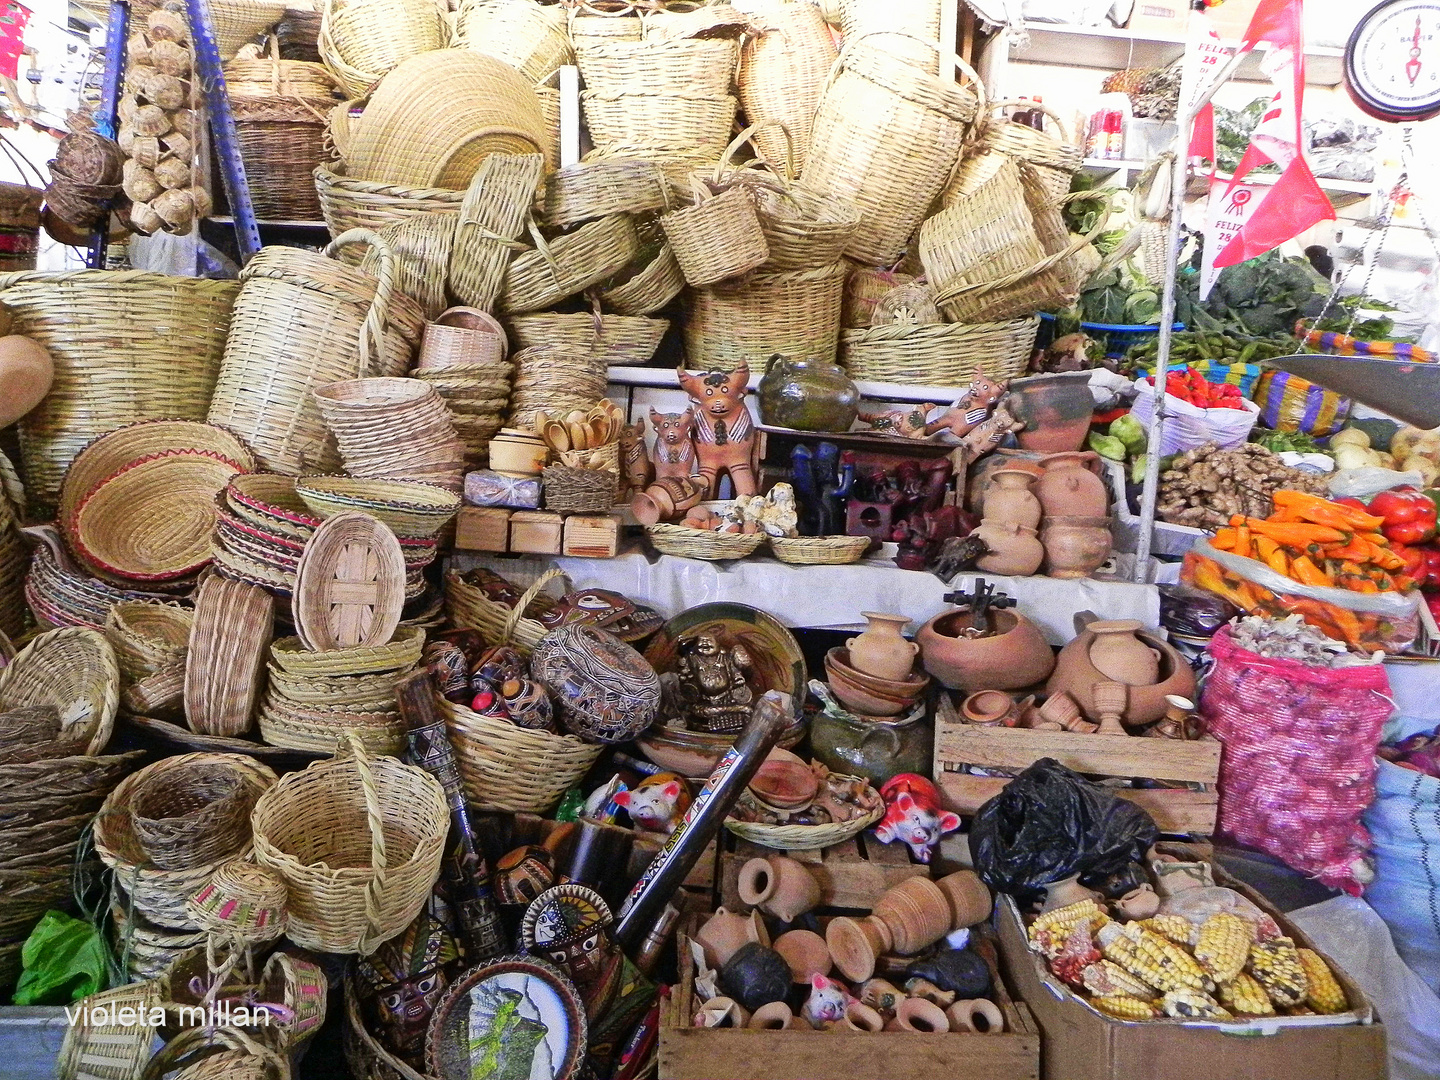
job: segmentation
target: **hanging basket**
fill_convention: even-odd
[[[717,195],[711,195],[703,185],[694,186],[694,205],[663,215],[661,225],[687,283],[693,286],[707,285],[742,274],[759,266],[769,257],[769,250],[756,213],[754,195],[744,186],[733,186]]]

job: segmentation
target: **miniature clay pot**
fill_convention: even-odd
[[[740,946],[719,970],[717,984],[722,991],[752,1012],[766,1004],[784,999],[788,993],[792,982],[790,967],[783,958],[772,949],[753,941]]]
[[[1081,450],[1089,429],[1095,401],[1089,390],[1089,372],[1044,375],[1011,380],[1008,407],[1015,418],[1026,425],[1016,436],[1021,449],[1049,454]]]
[[[826,927],[825,940],[836,968],[851,982],[866,982],[873,973],[877,957],[892,949],[893,940],[888,926],[876,915],[858,919],[842,916],[833,919]]]
[[[966,697],[961,705],[962,714],[970,723],[980,726],[1014,726],[1016,717],[1016,701],[1009,695],[999,690],[984,690]]]
[[[1144,884],[1128,892],[1115,902],[1115,906],[1131,920],[1136,921],[1150,918],[1158,912],[1160,904],[1159,896],[1150,884]]]
[[[989,1035],[1004,1034],[1005,1027],[1003,1015],[1000,1008],[986,998],[957,1000],[945,1010],[951,1031]]]
[[[1104,481],[1086,466],[1098,458],[1093,452],[1053,453],[1041,460],[1042,473],[1035,487],[1035,493],[1043,508],[1045,517],[1104,517],[1108,514],[1109,501]]]
[[[1119,735],[1123,736],[1127,734],[1121,721],[1127,707],[1128,689],[1125,684],[1110,679],[1095,683],[1091,691],[1092,702],[1100,718],[1097,733],[1103,735]]]
[[[721,906],[700,928],[694,936],[695,940],[699,941],[705,953],[707,964],[713,969],[719,969],[745,944],[754,943],[769,947],[770,941],[769,935],[757,912],[742,915],[730,912]]]
[[[809,1025],[795,1017],[789,1005],[782,1001],[774,1001],[762,1006],[753,1013],[745,1027],[756,1030],[784,1030]]]
[[[882,1031],[886,1020],[877,1010],[866,1004],[857,1001],[849,1003],[843,1018],[834,1025],[834,1030],[840,1030],[873,1033]]]
[[[1036,530],[1009,523],[986,520],[973,533],[985,542],[991,552],[977,560],[976,567],[987,573],[1009,576],[1030,576],[1039,568],[1044,558],[1044,549],[1037,537]]]
[[[742,865],[738,881],[738,891],[741,900],[748,905],[755,906],[785,923],[791,922],[819,904],[821,896],[820,886],[802,863],[785,856],[773,855],[765,858],[752,858]]]
[[[961,870],[938,879],[935,883],[949,904],[951,917],[951,930],[975,925],[989,918],[993,907],[993,898],[990,890],[975,872],[970,870]]]
[[[751,1014],[731,998],[723,996],[717,996],[709,999],[696,1014],[693,1021],[693,1026],[711,1028],[742,1028],[747,1026],[751,1018]]]
[[[633,497],[630,504],[632,512],[641,525],[652,525],[682,515],[702,501],[706,492],[705,485],[692,478],[672,477],[657,478],[648,488]]]
[[[1046,884],[1046,899],[1041,909],[1042,913],[1089,899],[1097,899],[1099,894],[1080,885],[1077,875]]]
[[[1105,678],[1133,686],[1152,685],[1159,676],[1160,653],[1139,640],[1135,635],[1142,625],[1136,620],[1099,620],[1089,624],[1086,630],[1095,636],[1088,651],[1090,662]]]
[[[834,772],[863,777],[877,789],[896,774],[907,772],[925,773],[932,766],[934,729],[922,711],[908,717],[891,720],[845,717],[821,711],[811,720],[810,739],[813,757]]]
[[[1133,635],[1140,643],[1159,653],[1158,675],[1155,682],[1148,685],[1130,685],[1126,710],[1122,720],[1127,726],[1137,727],[1161,718],[1165,714],[1167,694],[1193,698],[1196,686],[1195,674],[1180,653],[1167,643],[1143,630],[1136,630]],[[1089,720],[1098,721],[1100,716],[1094,705],[1091,692],[1094,685],[1110,678],[1094,666],[1089,653],[1098,636],[1092,629],[1094,622],[1062,649],[1045,687],[1048,694],[1064,691],[1073,697]]]
[[[988,615],[997,633],[989,637],[965,638],[960,631],[972,625],[969,609],[959,608],[935,617],[923,626],[917,636],[925,669],[948,688],[975,691],[987,689],[1008,690],[1030,685],[1050,675],[1055,665],[1055,654],[1032,622],[1011,610],[992,610]]]
[[[803,431],[826,432],[847,432],[855,421],[860,396],[856,385],[839,365],[819,360],[797,360],[775,353],[770,359],[759,383],[757,396],[762,424]]]
[[[1002,468],[991,473],[992,482],[985,493],[983,501],[983,518],[995,522],[1013,524],[1028,528],[1039,528],[1042,515],[1042,505],[1031,489],[1036,477],[1032,472],[1024,469]]]
[[[909,616],[871,612],[861,612],[867,622],[867,629],[859,635],[846,641],[850,664],[862,673],[886,680],[897,681],[904,680],[910,675],[919,647],[915,642],[905,639],[901,632],[910,622]]]
[[[1045,552],[1045,572],[1047,576],[1064,579],[1087,577],[1106,562],[1112,551],[1113,543],[1109,518],[1056,517],[1047,517],[1039,533],[1039,537]]]
[[[930,1033],[943,1033],[949,1031],[949,1022],[945,1014],[938,1006],[924,998],[905,998],[897,1007],[895,1016],[885,1024],[884,1031],[896,1031]]]
[[[785,960],[790,969],[793,983],[807,983],[816,974],[829,976],[833,964],[825,939],[813,931],[800,929],[787,932],[774,940],[773,947]]]
[[[909,878],[886,891],[874,905],[873,914],[884,922],[890,931],[894,950],[902,955],[913,955],[951,931],[951,908],[946,895],[928,877]]]
[[[887,1016],[893,1014],[900,1001],[904,1000],[905,994],[898,988],[888,981],[880,978],[870,978],[860,988],[860,998],[863,1003],[877,1012]]]

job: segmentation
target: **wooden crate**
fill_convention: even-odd
[[[1218,807],[1217,784],[1220,758],[1219,741],[1184,741],[1008,728],[980,727],[960,720],[946,694],[941,696],[936,718],[934,773],[945,807],[963,815],[972,815],[1010,781],[1005,777],[976,776],[961,771],[961,766],[1022,769],[1047,756],[1079,773],[1109,777],[1140,778],[1200,785],[1204,788],[1118,788],[1114,793],[1144,808],[1164,833],[1213,833]]]
[[[620,529],[620,519],[612,515],[575,515],[565,518],[563,536],[563,555],[596,558],[613,558],[618,552]]]
[[[868,911],[886,890],[911,877],[929,875],[929,868],[911,861],[908,849],[903,844],[883,844],[866,834],[821,850],[779,852],[727,835],[726,849],[721,857],[720,876],[721,903],[731,911],[744,909],[738,893],[738,880],[741,868],[749,859],[774,854],[784,854],[805,865],[821,887],[820,905],[828,908],[861,909]]]
[[[459,511],[456,529],[455,546],[458,551],[507,552],[512,511],[508,509],[465,506]]]

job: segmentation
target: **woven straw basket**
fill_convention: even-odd
[[[862,329],[872,326],[875,311],[881,300],[894,288],[915,281],[914,276],[879,268],[857,266],[847,262],[848,271],[842,308],[842,325],[847,329]]]
[[[1015,100],[996,103],[990,106],[991,114],[981,134],[981,138],[988,149],[1015,157],[1033,168],[1043,190],[1051,201],[1068,194],[1073,176],[1083,161],[1083,149],[1073,144],[1069,131],[1057,113],[1036,102]],[[1059,136],[1007,119],[994,117],[994,111],[1022,104],[1041,112],[1053,122],[1059,131]]]
[[[249,815],[259,792],[242,782],[239,775],[226,763],[164,758],[135,787],[131,801],[132,828],[150,860],[164,870],[187,870],[197,866],[212,866],[236,855],[248,845],[250,837]]]
[[[922,41],[935,41],[940,38],[941,4],[938,0],[838,0],[836,17],[827,12],[827,20],[838,24],[846,42],[876,31],[897,31]],[[933,75],[938,71],[937,58],[931,52],[917,51],[913,58],[915,65]]]
[[[221,60],[229,60],[248,42],[252,41],[258,34],[273,26],[284,14],[287,6],[284,0],[210,0],[209,5],[213,33]]]
[[[500,309],[514,313],[524,313],[548,307],[623,270],[638,253],[639,240],[629,214],[615,214],[583,225],[548,242],[531,221],[529,231],[536,248],[516,256],[510,264],[499,300]]]
[[[658,311],[680,294],[685,284],[684,278],[670,245],[663,243],[639,257],[638,269],[629,269],[613,280],[600,294],[602,305],[619,315],[647,315]]]
[[[128,680],[138,680],[185,660],[194,612],[177,604],[163,604],[126,601],[112,607],[105,623],[105,633],[115,651],[122,675]]]
[[[539,3],[534,0],[463,0],[457,12],[455,44],[495,57],[517,70],[532,83],[542,82],[563,65],[573,63],[573,54],[567,30],[567,9],[564,5]]]
[[[427,319],[433,319],[446,309],[446,281],[458,219],[450,213],[437,212],[409,218],[388,226],[378,233],[395,258],[396,287],[419,305]],[[379,251],[372,249],[360,264],[365,273],[378,274]]]
[[[313,180],[322,214],[333,239],[352,229],[362,228],[377,231],[403,220],[436,212],[458,214],[466,192],[445,189],[416,187],[359,180],[334,167],[321,165],[314,170]]]
[[[517,350],[545,344],[599,355],[605,364],[642,366],[653,357],[669,325],[666,320],[636,316],[602,315],[597,313],[539,313],[509,317],[507,321],[510,338]]]
[[[703,286],[736,276],[761,265],[769,256],[769,250],[756,213],[754,196],[744,185],[735,185],[714,196],[702,183],[693,186],[695,204],[672,212],[661,217],[661,225],[687,283],[693,286]]]
[[[52,705],[59,711],[64,739],[75,742],[79,751],[94,756],[100,754],[109,740],[119,703],[120,673],[113,648],[101,632],[92,629],[65,628],[48,631],[35,638],[0,671],[0,712],[31,705]]]
[[[652,94],[661,88],[665,94],[722,97],[730,93],[739,57],[739,41],[723,39],[678,39],[669,41],[610,42],[589,44],[578,51],[578,65],[586,86],[591,90],[606,95],[633,94]]]
[[[101,1026],[82,1022],[66,1025],[55,1074],[62,1080],[133,1080],[140,1075],[151,1055],[151,1045],[157,1030],[147,1022],[154,1009],[160,1005],[158,984],[147,981],[122,986],[83,998],[78,1004],[82,1016],[98,1014],[114,1022]],[[119,1023],[120,1009],[132,1010],[131,1023]]]
[[[860,559],[869,546],[869,538],[862,536],[818,536],[790,538],[769,537],[767,541],[772,552],[779,561],[796,565],[835,565],[852,563]]]
[[[447,284],[450,295],[459,302],[488,313],[499,296],[512,256],[526,248],[515,242],[525,227],[545,167],[541,155],[492,155],[483,162],[463,197],[459,224],[452,249]]]
[[[317,45],[324,61],[349,96],[360,97],[385,74],[410,57],[445,47],[447,35],[441,8],[432,0],[325,0]]]
[[[253,814],[256,861],[276,871],[287,883],[288,936],[302,947],[325,952],[357,952],[366,956],[403,929],[423,907],[438,876],[449,826],[449,813],[441,785],[425,771],[390,758],[371,758],[353,738],[343,753],[286,776],[259,800]]]
[[[763,534],[725,534],[666,523],[646,527],[647,536],[652,546],[662,554],[711,561],[719,561],[743,558],[756,551],[764,540]]]
[[[841,332],[840,362],[852,379],[914,385],[965,385],[978,373],[999,381],[1023,374],[1032,353],[1040,321],[1036,315],[1003,322],[972,324],[946,323],[923,325],[896,324],[866,329],[847,329]]]
[[[566,791],[585,775],[604,749],[603,745],[587,743],[571,735],[557,735],[544,731],[518,728],[508,721],[474,713],[463,706],[451,704],[447,727],[454,749],[467,801],[478,810],[544,814],[552,811]]]
[[[793,157],[795,174],[802,172],[808,158],[813,121],[825,82],[838,53],[820,9],[809,3],[766,4],[751,15],[756,32],[745,40],[738,75],[739,97],[748,122],[757,125],[778,121],[790,138],[769,127],[757,133],[755,143],[762,156],[774,161],[788,153]]]
[[[728,817],[724,823],[727,830],[742,840],[776,850],[816,850],[845,842],[876,823],[883,816],[884,808],[877,808],[869,813],[847,822],[836,822],[820,825],[780,825],[744,822]]]
[[[486,597],[482,590],[465,582],[459,572],[452,569],[445,575],[445,600],[447,617],[458,628],[479,630],[487,641],[510,645],[526,656],[549,630],[535,618],[548,606],[553,606],[553,599],[542,592],[547,584],[563,576],[557,568],[546,571],[522,595],[514,610]]]
[[[587,410],[604,397],[607,383],[606,367],[603,356],[588,351],[552,346],[535,346],[515,353],[516,374],[513,382],[507,426],[524,429],[532,427],[538,409],[560,415],[574,409]]]
[[[641,159],[614,159],[571,165],[546,178],[544,212],[546,223],[553,227],[564,227],[616,213],[640,213],[671,208],[671,194],[665,175],[655,162]]]
[[[683,325],[687,362],[701,370],[732,370],[744,362],[778,353],[796,359],[815,359],[831,362],[835,356],[840,333],[840,321],[846,270],[843,263],[837,262],[819,269],[777,273],[758,273],[733,283],[724,283],[691,291],[687,303],[687,316]]]
[[[202,420],[215,385],[231,311],[239,289],[235,282],[164,276],[143,271],[85,271],[40,274],[31,272],[0,276],[0,300],[14,316],[10,333],[31,337],[46,349],[54,365],[54,383],[43,401],[18,422],[22,456],[31,501],[53,507],[64,471],[76,454],[94,438],[134,421],[163,418]]]
[[[674,147],[701,161],[716,161],[728,140],[738,106],[737,99],[727,94],[679,96],[666,93],[609,93],[587,90],[580,97],[587,127],[598,151],[621,146],[644,148]]]

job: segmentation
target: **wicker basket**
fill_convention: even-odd
[[[264,220],[319,222],[322,213],[313,178],[314,170],[325,162],[325,101],[312,103],[299,99],[232,96],[231,102],[239,148],[253,196],[254,215]]]
[[[458,492],[461,486],[464,449],[438,391],[424,380],[404,378],[367,378],[336,381],[317,387],[312,394],[327,427],[335,437],[348,474],[359,477],[430,482]]]
[[[437,212],[458,214],[466,192],[367,181],[354,178],[331,166],[321,165],[314,170],[313,180],[323,217],[333,239],[352,229],[378,230],[412,217]]]
[[[650,6],[642,3],[635,6],[647,9],[641,12],[644,39],[651,42],[716,38],[738,39],[751,29],[748,14],[726,2],[699,4],[681,2],[669,7],[662,5]]]
[[[512,646],[526,656],[549,630],[534,617],[553,604],[553,598],[543,595],[544,588],[552,581],[563,576],[561,571],[552,568],[541,575],[522,595],[513,609],[488,598],[481,589],[467,583],[457,570],[448,570],[445,576],[445,606],[448,619],[457,628],[478,630],[490,642]]]
[[[31,560],[29,550],[21,532],[21,520],[18,509],[0,492],[0,634],[7,638],[20,635],[26,626],[25,578]]]
[[[155,926],[134,910],[122,888],[117,883],[112,886],[110,911],[112,923],[112,948],[132,981],[160,978],[180,955],[205,944],[205,933],[198,931],[176,931]]]
[[[579,782],[598,758],[604,746],[585,742],[571,735],[556,735],[545,731],[519,728],[506,720],[475,713],[461,705],[449,704],[450,714],[447,727],[454,749],[467,802],[478,811],[546,814],[553,810],[565,792]]]
[[[642,40],[643,34],[642,20],[634,8],[627,5],[623,10],[611,10],[586,4],[582,2],[569,7],[569,34],[572,44],[577,52],[594,45],[624,41],[634,42]]]
[[[295,478],[273,473],[251,473],[233,477],[224,495],[227,507],[238,516],[274,535],[305,542],[321,521],[314,517],[296,491]]]
[[[426,326],[415,373],[438,372],[457,366],[476,368],[483,367],[508,376],[511,368],[503,365],[509,350],[509,342],[503,326],[494,317],[479,309],[457,306],[448,309]]]
[[[693,158],[713,162],[719,158],[728,140],[736,116],[737,100],[729,95],[701,96],[673,96],[667,93],[627,93],[615,94],[586,91],[580,97],[586,124],[597,149],[602,151],[621,146],[683,148]]]
[[[269,688],[277,700],[303,706],[349,707],[368,712],[381,711],[394,706],[396,684],[414,668],[362,675],[308,677],[293,675],[272,664],[269,670]]]
[[[396,287],[418,304],[427,319],[433,319],[446,309],[446,282],[452,247],[458,224],[457,218],[452,214],[438,212],[417,216],[388,226],[378,233],[393,254]],[[377,249],[372,249],[361,263],[363,272],[378,276],[380,257]]]
[[[222,61],[229,60],[246,44],[271,27],[285,14],[287,4],[282,0],[210,0],[211,29]]]
[[[655,41],[588,43],[577,54],[581,75],[588,89],[606,96],[625,94],[653,94],[657,88],[664,88],[664,93],[680,96],[722,97],[730,93],[739,57],[739,41],[734,39],[678,39],[667,41]]]
[[[1010,155],[1029,165],[1035,172],[1046,196],[1053,201],[1068,194],[1074,173],[1079,169],[1084,157],[1083,149],[1073,144],[1069,131],[1057,113],[1034,101],[1007,101],[993,104],[990,108],[992,114],[999,109],[1023,104],[1032,110],[1037,110],[1054,122],[1059,131],[1059,137],[1025,124],[1006,119],[989,118],[981,136],[988,149]]]
[[[541,82],[562,66],[573,62],[573,54],[567,30],[567,10],[563,5],[538,3],[534,0],[462,0],[457,13],[455,41],[456,45],[490,55],[513,67],[533,83]]]
[[[0,712],[31,705],[50,705],[59,710],[63,737],[91,756],[99,755],[109,740],[119,703],[120,671],[112,647],[100,631],[72,627],[48,631],[36,637],[0,671]]]
[[[492,155],[481,165],[465,194],[447,278],[449,291],[456,301],[488,313],[498,298],[513,255],[526,249],[516,241],[525,227],[545,166],[540,155]]]
[[[160,604],[126,600],[112,607],[105,621],[105,634],[115,652],[122,676],[128,681],[140,680],[168,667],[184,662],[193,620],[193,611],[171,603]]]
[[[841,333],[840,362],[852,379],[908,385],[964,386],[978,373],[999,381],[1022,375],[1032,353],[1040,321],[1037,315],[1003,322],[975,324],[892,325],[861,330],[849,328]]]
[[[412,300],[395,292],[392,259],[384,259],[378,279],[315,253],[274,246],[256,255],[242,271],[243,287],[208,419],[242,436],[266,470],[294,475],[309,471],[338,472],[340,462],[311,394],[316,387],[360,375],[400,375],[409,368],[411,356],[423,330],[424,318]],[[327,253],[353,242],[384,248],[376,233],[355,229],[332,242]]]
[[[332,759],[314,763],[302,772],[289,774],[258,800],[253,815],[256,861],[277,871],[287,884],[288,936],[302,947],[325,952],[357,952],[366,956],[403,929],[423,907],[438,876],[450,819],[444,793],[438,782],[425,771],[389,758],[372,758],[352,739],[346,752]]]
[[[563,347],[536,346],[517,352],[514,357],[516,367],[507,426],[526,430],[532,427],[536,411],[541,409],[562,415],[573,409],[587,410],[604,397],[607,383],[606,366],[602,355]]]
[[[546,172],[553,172],[560,168],[561,94],[557,87],[544,83],[534,85],[534,92],[539,102],[545,134],[545,142],[542,148]],[[550,81],[558,81],[557,76],[551,76]]]
[[[758,218],[769,249],[769,258],[761,268],[770,271],[792,271],[809,270],[832,266],[838,262],[859,224],[859,215],[848,206],[839,205],[803,190],[778,191],[766,188],[757,188],[754,193]]]
[[[122,986],[83,998],[78,1004],[81,1017],[97,1016],[113,1022],[105,1024],[93,1024],[84,1020],[66,1025],[56,1068],[57,1080],[136,1080],[151,1056],[151,1045],[157,1029],[147,1021],[160,1005],[158,983],[147,981]],[[119,1019],[121,1009],[129,1009],[130,1023],[121,1024]]]
[[[826,20],[838,25],[845,40],[849,41],[874,31],[898,31],[922,41],[934,41],[940,38],[941,4],[935,0],[838,0],[836,13],[826,12]],[[913,50],[912,63],[933,75],[939,70],[934,51]]]
[[[619,315],[647,315],[658,311],[680,294],[686,282],[673,252],[668,244],[662,243],[650,253],[641,253],[638,269],[627,268],[626,272],[611,281],[600,294],[602,305]]]
[[[306,649],[297,637],[280,638],[271,644],[271,657],[275,664],[288,673],[301,677],[331,677],[397,671],[413,667],[421,658],[425,636],[424,631],[417,627],[399,627],[393,639],[385,645],[360,648],[334,650],[318,653]]]
[[[559,465],[543,469],[545,505],[547,509],[563,513],[582,514],[608,513],[616,503],[616,475],[609,470],[576,468]]]
[[[894,288],[916,280],[913,275],[877,268],[857,266],[852,263],[846,263],[848,269],[842,308],[842,326],[847,329],[863,329],[873,325],[875,310],[882,299]]]
[[[740,821],[727,817],[724,823],[727,830],[740,839],[765,847],[780,850],[817,850],[850,840],[875,824],[885,814],[883,806],[848,822],[833,822],[821,825],[782,825]],[[858,779],[853,776],[842,779]]]
[[[943,321],[935,301],[933,289],[921,279],[891,288],[874,307],[871,326],[938,324]]]
[[[91,440],[133,421],[162,418],[202,420],[214,389],[237,287],[236,282],[163,276],[145,271],[84,271],[0,276],[0,300],[14,316],[10,332],[33,338],[49,353],[54,367],[54,382],[45,399],[19,422],[22,457],[31,501],[53,507],[66,466]]]
[[[190,900],[190,910],[197,924],[207,931],[240,938],[248,944],[262,944],[274,939],[284,932],[286,891],[284,881],[269,870],[252,862],[236,861],[220,865]]]
[[[770,255],[756,212],[753,194],[744,186],[733,186],[715,196],[700,184],[694,188],[695,204],[672,212],[661,217],[661,224],[687,284],[703,286],[742,274],[761,265]]]
[[[347,738],[356,738],[368,754],[395,756],[403,754],[405,746],[405,731],[399,715],[393,708],[366,709],[347,705],[301,705],[287,702],[272,690],[262,703],[258,718],[260,733],[266,744],[333,755]],[[390,704],[395,700],[392,689]]]
[[[275,600],[262,585],[216,575],[203,580],[196,594],[196,610],[185,671],[184,698],[186,717],[191,730],[205,735],[238,736],[251,729],[253,710],[264,683],[264,660],[273,635]]]
[[[750,15],[756,32],[745,40],[738,75],[739,97],[748,121],[755,126],[777,121],[787,135],[767,126],[756,133],[755,142],[761,156],[775,162],[791,156],[796,174],[802,173],[808,158],[812,124],[826,78],[837,57],[834,41],[818,8],[808,3],[775,3],[757,9]]]
[[[772,552],[779,561],[796,565],[836,565],[853,563],[861,558],[870,545],[870,538],[865,536],[832,535],[826,536],[786,538],[770,536],[767,541]]]
[[[31,554],[24,589],[26,603],[41,628],[82,627],[99,630],[103,628],[110,609],[114,604],[130,600],[161,603],[174,601],[174,595],[120,589],[81,572],[74,566],[53,526],[35,526],[30,534],[40,541]]]
[[[597,313],[541,313],[513,316],[506,320],[510,338],[517,350],[546,345],[600,356],[606,365],[642,366],[654,356],[669,326],[669,321],[638,316],[603,315]]]
[[[845,254],[867,265],[894,265],[954,167],[970,125],[977,113],[979,78],[963,61],[956,61],[973,82],[964,87],[925,73],[887,49],[898,37],[901,43],[915,40],[906,35],[884,32],[848,39],[831,72],[814,120],[810,155],[801,178],[801,187],[831,200],[854,205],[862,218]]]
[[[340,476],[306,477],[297,483],[296,491],[309,509],[322,519],[349,511],[360,510],[382,521],[400,537],[415,538],[432,538],[454,518],[461,505],[460,496],[437,485],[407,481]]]
[[[694,290],[688,295],[686,318],[683,325],[687,363],[694,369],[731,371],[741,364],[777,353],[796,359],[834,360],[838,344],[846,267],[838,262],[820,269],[769,274],[756,273],[739,281]]]
[[[614,159],[571,165],[546,178],[544,210],[545,222],[553,227],[564,227],[618,213],[641,213],[652,210],[669,210],[671,206],[670,185],[656,162],[640,159]]]
[[[647,536],[652,546],[662,554],[711,561],[719,561],[743,558],[757,550],[765,538],[763,534],[728,534],[664,523],[645,527]]]
[[[165,870],[185,870],[202,865],[212,865],[232,857],[245,848],[250,839],[249,814],[259,793],[243,783],[229,763],[189,761],[171,765],[177,758],[162,759],[133,792],[131,801],[132,829],[151,862]]]
[[[512,313],[524,313],[548,307],[623,270],[639,252],[639,240],[629,214],[616,214],[583,225],[574,231],[547,241],[532,222],[529,230],[536,248],[516,256],[509,266],[498,307]]]
[[[350,96],[359,97],[384,75],[409,57],[444,48],[447,36],[442,11],[433,0],[353,0],[337,3],[333,0],[325,0],[317,45],[322,59]]]

